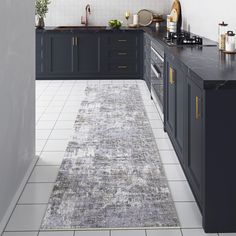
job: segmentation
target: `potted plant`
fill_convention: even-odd
[[[43,29],[45,26],[44,19],[46,16],[47,11],[48,13],[48,5],[51,3],[50,0],[36,0],[36,8],[35,15],[36,15],[38,19],[37,28]]]

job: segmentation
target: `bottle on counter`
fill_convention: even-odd
[[[170,26],[170,22],[172,22],[172,16],[171,15],[167,15],[167,30],[169,30]]]
[[[227,25],[223,20],[223,22],[219,24],[218,35],[219,50],[225,50],[225,46],[226,38],[228,23]]]
[[[139,18],[138,14],[134,14],[133,17],[133,25],[138,25],[139,23]]]
[[[226,35],[225,46],[225,50],[226,52],[235,53],[236,49],[235,47],[236,45],[235,33],[232,31],[228,31]]]

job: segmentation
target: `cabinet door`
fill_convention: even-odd
[[[100,46],[100,35],[96,34],[88,33],[90,34],[82,33],[81,34],[75,35],[75,50],[74,65],[74,69],[76,74],[86,74],[88,75],[100,72],[100,50],[99,52]]]
[[[189,78],[188,87],[188,155],[187,168],[190,179],[191,184],[194,189],[195,194],[198,198],[198,200],[201,200],[202,170],[202,124],[203,126],[202,117],[202,90],[193,82]]]
[[[175,81],[176,91],[176,119],[175,136],[178,148],[178,151],[180,155],[178,155],[182,157],[182,162],[184,163],[183,155],[184,137],[184,126],[185,102],[184,98],[185,94],[185,88],[184,90],[185,82],[185,76],[183,72],[180,69],[176,71]]]
[[[41,76],[44,72],[44,52],[43,48],[44,50],[43,40],[44,42],[43,37],[43,33],[39,32],[37,32],[36,35],[36,53],[35,51],[36,57],[36,77],[37,77]]]
[[[175,121],[176,105],[175,107],[176,98],[175,100],[176,94],[176,89],[175,82],[176,70],[171,66],[169,62],[167,62],[167,68],[166,66],[167,72],[166,70],[167,88],[166,94],[167,104],[167,108],[166,113],[167,111],[166,118],[166,122],[171,133],[174,138],[175,136]]]
[[[47,67],[48,65],[47,71],[49,75],[68,76],[73,74],[73,69],[74,45],[74,41],[73,34],[69,32],[60,32],[58,33],[54,33],[48,34],[47,43]]]

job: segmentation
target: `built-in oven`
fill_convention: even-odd
[[[162,119],[163,119],[163,113],[164,95],[164,49],[160,46],[162,45],[156,45],[158,44],[152,42],[151,47],[151,96],[160,114]]]

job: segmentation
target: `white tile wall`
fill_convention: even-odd
[[[86,4],[91,4],[91,14],[89,17],[89,25],[107,25],[107,22],[111,19],[118,19],[125,22],[124,12],[128,10],[132,13],[137,13],[141,9],[149,9],[154,11],[154,12],[162,14],[170,11],[169,6],[169,0],[51,0],[48,14],[46,18],[46,26],[73,25],[80,25],[82,15],[85,15],[85,8]]]

